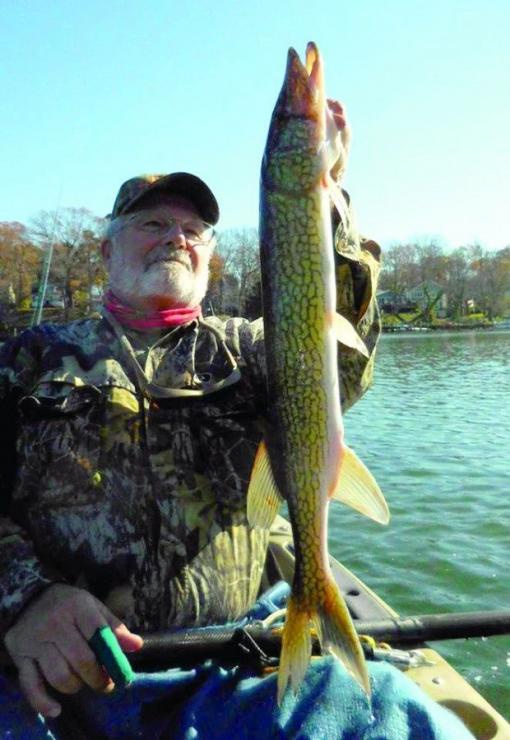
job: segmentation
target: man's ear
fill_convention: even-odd
[[[100,248],[101,246],[101,252],[104,264],[107,268],[111,257],[112,249],[112,242],[108,239],[104,239],[101,243]]]

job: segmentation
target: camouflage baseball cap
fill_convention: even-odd
[[[193,203],[201,216],[206,222],[215,225],[219,219],[219,207],[215,197],[207,185],[197,176],[184,172],[179,172],[168,174],[153,174],[137,176],[128,180],[122,184],[116,197],[110,218],[115,218],[130,211],[137,202],[148,193],[157,190],[163,190],[183,196]]]

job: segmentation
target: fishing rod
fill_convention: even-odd
[[[250,663],[258,668],[277,666],[281,648],[282,627],[268,627],[256,622],[240,627],[215,626],[162,632],[142,635],[145,643],[139,650],[126,656],[121,649],[110,627],[106,626],[98,629],[89,641],[90,646],[117,686],[128,686],[135,678],[134,669],[154,671],[160,669],[191,667],[210,659],[239,663]],[[373,621],[353,620],[359,636],[367,636],[374,641],[372,645],[363,641],[362,645],[367,657],[390,661],[405,668],[429,662],[415,651],[406,652],[393,646],[417,645],[434,640],[460,639],[510,634],[510,610],[498,610],[447,614],[423,615],[389,618]],[[320,645],[316,634],[312,633],[312,654],[321,655]],[[383,648],[376,643],[391,642],[393,648]]]
[[[179,666],[216,658],[238,660],[243,657],[261,659],[262,655],[269,658],[279,656],[281,647],[281,627],[264,628],[255,624],[241,628],[216,626],[157,633],[143,635],[144,643],[140,650],[129,655],[130,662],[136,669],[154,665]],[[389,618],[373,621],[354,620],[358,634],[370,636],[377,642],[390,642],[395,646],[414,645],[430,641],[468,638],[510,634],[510,610],[433,614]],[[312,637],[313,654],[320,654],[320,646],[317,637]]]

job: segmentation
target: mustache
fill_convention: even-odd
[[[173,249],[167,247],[163,248],[157,248],[150,253],[147,258],[146,263],[147,268],[156,262],[170,260],[178,262],[190,270],[192,269],[191,257],[187,251],[181,248],[177,249]]]

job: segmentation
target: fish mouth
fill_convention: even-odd
[[[286,71],[279,102],[287,115],[318,118],[322,116],[326,105],[323,66],[321,55],[317,47],[313,42],[308,42],[306,49],[304,64],[295,49],[291,47],[288,52]]]

